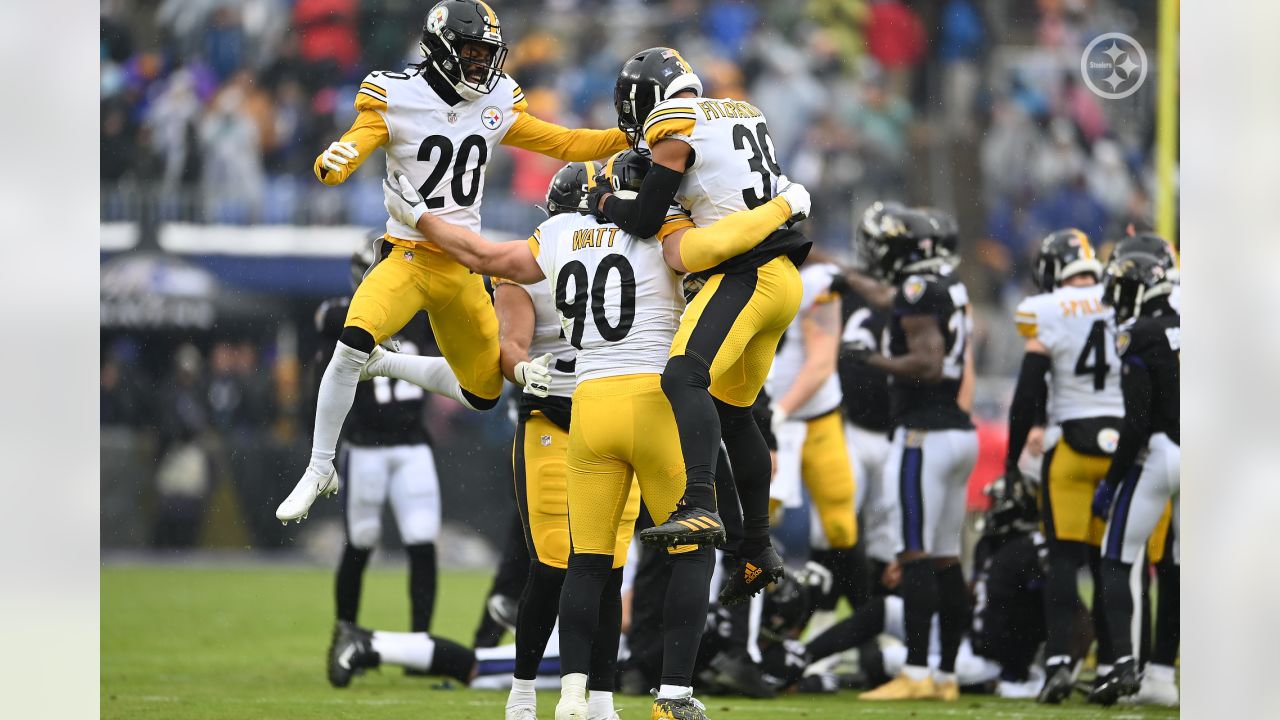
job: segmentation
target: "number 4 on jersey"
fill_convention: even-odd
[[[1092,375],[1094,390],[1099,391],[1105,390],[1105,383],[1110,367],[1106,359],[1106,323],[1102,320],[1097,320],[1092,325],[1085,344],[1076,362],[1075,373],[1078,376]]]

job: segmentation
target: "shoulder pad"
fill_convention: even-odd
[[[389,104],[389,98],[387,88],[389,81],[393,81],[397,78],[382,71],[374,71],[365,76],[361,82],[355,98],[355,106],[358,111],[369,109],[386,111]]]
[[[658,104],[646,119],[643,129],[643,136],[651,146],[659,140],[675,135],[688,137],[692,134],[697,120],[695,98],[675,98]]]
[[[1020,334],[1027,339],[1038,337],[1041,310],[1048,295],[1044,294],[1039,294],[1026,297],[1017,306],[1015,312],[1015,324]]]
[[[520,84],[508,75],[504,74],[493,92],[497,93],[510,92],[512,100],[512,110],[517,113],[526,112],[528,105],[525,94]],[[500,98],[505,95],[497,95]]]

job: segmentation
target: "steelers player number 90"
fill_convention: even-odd
[[[612,253],[601,260],[589,285],[587,269],[583,263],[577,260],[567,263],[560,271],[555,290],[555,304],[564,319],[572,321],[570,344],[580,351],[588,308],[599,335],[606,341],[616,342],[626,338],[633,324],[635,313],[635,276],[633,268],[625,256]],[[606,314],[606,294],[611,272],[616,270],[620,283],[619,317],[616,325],[611,323]],[[572,296],[569,293],[569,282],[572,278],[573,284]]]
[[[452,164],[453,172],[449,188],[456,206],[465,207],[472,205],[478,196],[480,185],[480,170],[487,161],[488,148],[484,138],[478,135],[470,135],[459,144],[455,159],[455,149],[450,138],[442,135],[433,135],[424,139],[417,153],[417,160],[435,163],[430,175],[418,189],[420,194],[425,198],[427,209],[438,209],[445,206],[444,196],[431,196]],[[469,168],[473,152],[479,155],[474,167]]]

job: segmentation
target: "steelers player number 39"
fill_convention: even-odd
[[[488,147],[483,137],[476,135],[467,136],[459,145],[455,156],[455,149],[450,138],[442,135],[432,135],[424,139],[417,153],[417,160],[434,163],[434,167],[426,180],[419,188],[420,194],[425,198],[427,209],[438,209],[444,207],[445,199],[442,195],[432,196],[451,166],[453,171],[448,190],[452,195],[454,203],[461,207],[471,206],[477,198],[480,187],[480,170],[487,161]]]
[[[733,143],[737,150],[750,150],[751,156],[747,159],[750,171],[759,175],[761,179],[761,191],[757,191],[754,187],[743,188],[742,193],[744,202],[749,209],[756,208],[772,199],[772,178],[781,175],[781,169],[773,155],[773,147],[765,123],[761,122],[756,125],[754,136],[750,129],[743,125],[736,125],[733,129]]]

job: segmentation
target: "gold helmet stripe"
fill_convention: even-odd
[[[1081,252],[1083,259],[1096,259],[1096,254],[1087,235],[1082,231],[1076,230],[1076,234],[1080,242]]]
[[[488,22],[491,27],[498,27],[498,20],[496,15],[490,6],[482,0],[477,0],[486,12],[488,17]]]
[[[685,71],[686,73],[693,74],[694,72],[692,68],[677,50],[670,48],[671,51]]]
[[[594,188],[595,184],[594,180],[596,173],[594,161],[587,161],[584,163],[587,176],[587,186],[588,190]]]

